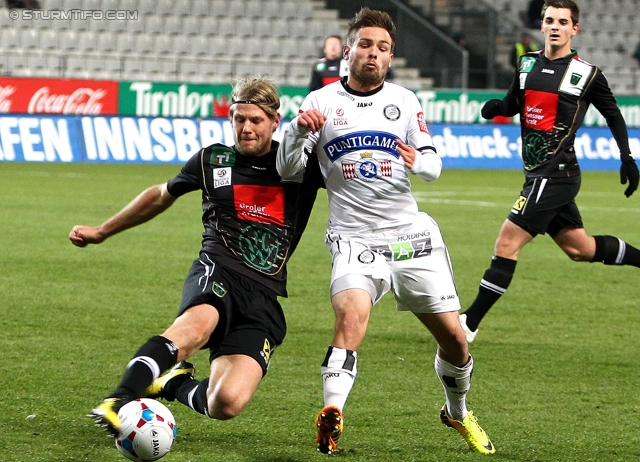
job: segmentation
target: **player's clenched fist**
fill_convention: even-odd
[[[320,130],[324,125],[326,121],[327,117],[322,114],[321,112],[316,109],[312,109],[300,113],[298,117],[298,126],[304,127],[312,132],[316,132]]]
[[[89,244],[97,244],[102,242],[105,238],[105,237],[100,231],[98,227],[92,227],[76,225],[72,229],[69,236],[70,241],[75,245],[79,247],[85,247]]]

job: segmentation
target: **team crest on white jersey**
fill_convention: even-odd
[[[390,177],[392,171],[391,162],[388,160],[379,161],[373,158],[371,153],[363,153],[361,156],[361,160],[354,162],[346,161],[342,163],[342,169],[345,180],[359,179],[366,182],[372,182],[382,177]]]
[[[386,106],[383,110],[384,115],[388,120],[393,121],[398,120],[400,117],[401,113],[399,108],[395,104],[391,104]]]

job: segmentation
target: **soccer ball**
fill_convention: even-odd
[[[122,424],[120,433],[116,440],[116,447],[127,459],[140,462],[155,461],[161,458],[169,452],[175,440],[177,429],[174,417],[168,408],[154,399],[141,398],[127,403],[117,412]]]

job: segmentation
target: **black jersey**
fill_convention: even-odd
[[[168,192],[175,197],[200,189],[202,193],[203,222],[204,228],[202,248],[215,262],[249,277],[282,296],[286,296],[286,263],[294,230],[299,184],[281,182],[281,178],[277,172],[275,159],[278,143],[274,141],[268,154],[257,157],[243,155],[233,148],[220,144],[215,144],[201,150],[190,158],[177,176],[168,182]]]
[[[316,61],[313,65],[311,80],[309,86],[309,92],[313,91],[323,87],[335,81],[340,80],[345,71],[342,68],[342,59],[340,56],[339,58],[333,59],[322,58]]]
[[[589,105],[593,104],[598,111],[604,116],[610,126],[616,121],[624,121],[605,77],[599,68],[579,58],[573,49],[570,54],[562,58],[551,60],[545,57],[542,51],[528,53],[521,58],[514,79],[504,100],[504,115],[512,116],[519,112],[521,120],[522,156],[526,177],[555,177],[580,175],[580,171],[574,148],[575,133],[581,125]],[[616,138],[621,149],[628,140]],[[626,125],[623,130],[626,138]]]

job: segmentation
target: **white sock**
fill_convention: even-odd
[[[468,413],[466,405],[466,395],[469,390],[473,366],[473,358],[469,354],[469,360],[465,366],[461,368],[455,366],[436,355],[434,367],[437,374],[443,386],[446,396],[446,402],[447,412],[450,417],[455,420],[462,421]]]
[[[324,402],[324,406],[335,406],[342,410],[353,385],[357,371],[357,352],[330,346],[324,361],[321,367],[321,372],[323,380]]]

